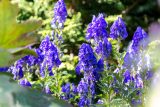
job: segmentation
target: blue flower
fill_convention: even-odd
[[[74,97],[75,97],[75,96],[77,93],[77,87],[73,84],[68,83],[62,86],[62,90],[60,90],[64,93],[61,95],[61,97],[63,100],[68,100]]]
[[[131,71],[127,70],[123,73],[124,79],[123,83],[127,84],[131,81],[132,77],[130,72]]]
[[[79,62],[77,66],[79,67],[75,70],[81,71],[79,70],[82,70],[87,73],[90,72],[95,72],[93,71],[97,69],[97,61],[92,49],[90,45],[83,43],[80,48],[78,56],[79,56]]]
[[[45,93],[48,94],[52,94],[52,93],[48,85],[46,85],[44,89]]]
[[[66,6],[64,2],[64,0],[57,0],[59,1],[55,4],[54,9],[54,16],[52,22],[51,21],[52,28],[55,28],[58,23],[58,27],[63,28],[63,26],[68,14],[67,11]]]
[[[77,88],[72,82],[72,92],[75,94],[77,94]]]
[[[86,38],[89,42],[91,39],[94,39],[96,43],[97,43],[105,38],[109,37],[108,36],[106,28],[107,27],[107,23],[104,18],[103,14],[99,14],[98,17],[93,16],[92,22],[88,25],[86,37]]]
[[[134,77],[135,88],[143,88],[143,81],[141,77],[140,78],[140,74],[136,74],[135,79]]]
[[[79,100],[78,106],[81,107],[87,107],[85,106],[89,107],[90,103],[91,103],[88,98],[84,95],[85,96],[81,96]]]
[[[115,21],[114,22],[112,26],[110,28],[110,37],[114,39],[118,39],[116,38],[121,37],[121,39],[125,39],[128,35],[126,28],[126,26],[123,20],[121,19],[123,18],[117,17],[119,18]]]
[[[143,49],[147,47],[148,43],[148,38],[147,40],[148,36],[147,34],[141,27],[137,27],[137,28],[133,36],[132,45],[132,49],[136,52],[140,50],[141,49]]]
[[[10,67],[0,67],[0,72],[7,72],[9,68]]]
[[[66,93],[70,93],[70,83],[68,83],[62,86],[62,92]]]
[[[36,57],[31,55],[28,55],[22,58],[22,60],[26,62],[24,63],[27,64],[30,66],[34,66],[37,62],[37,58]]]
[[[112,46],[110,42],[109,42],[107,38],[104,38],[103,41],[99,42],[97,47],[96,48],[96,53],[101,56],[102,59],[107,59],[110,55],[112,50]]]
[[[147,70],[145,79],[149,80],[150,79],[153,77],[153,72],[152,71],[148,71]]]
[[[25,64],[24,60],[20,59],[17,61],[16,61],[15,65],[12,65],[8,70],[8,72],[12,73],[14,77],[13,77],[16,81],[16,79],[20,79],[23,78],[24,74],[23,68],[24,62]]]
[[[88,91],[89,85],[89,84],[82,78],[77,87],[77,89],[78,93],[83,94],[87,94],[89,90]]]
[[[31,87],[32,86],[30,82],[26,79],[21,79],[19,82],[20,85],[24,87]]]
[[[58,51],[56,47],[50,40],[49,36],[45,36],[47,37],[43,40],[42,41],[39,48],[40,48],[41,52],[40,50],[41,53],[37,53],[41,55],[40,56],[39,58],[43,58],[42,60],[40,59],[41,60],[40,67],[40,73],[43,78],[45,75],[45,69],[47,69],[49,73],[50,77],[51,76],[53,75],[52,70],[52,68],[56,66],[57,67],[61,64],[61,60],[60,62]]]
[[[104,60],[103,59],[99,59],[98,63],[97,61],[97,66],[100,72],[104,71]]]

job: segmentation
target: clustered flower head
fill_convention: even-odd
[[[63,84],[62,89],[63,95],[61,95],[61,98],[64,100],[68,100],[74,97],[77,93],[77,87],[73,84],[68,83],[64,85]]]
[[[95,50],[98,55],[101,55],[101,58],[104,59],[108,58],[110,55],[112,50],[112,46],[110,42],[109,42],[107,38],[104,38],[104,40],[98,43],[97,48],[96,46],[96,50]]]
[[[126,28],[126,26],[123,20],[121,19],[123,18],[117,17],[119,18],[115,21],[114,22],[112,26],[110,28],[110,37],[114,39],[118,39],[116,38],[121,37],[121,39],[125,39],[128,35]]]
[[[148,36],[146,32],[140,27],[137,27],[137,28],[133,36],[132,45],[132,49],[136,52],[140,50],[141,49],[139,48],[144,49],[147,47],[148,41]]]
[[[144,82],[143,79],[142,74],[146,73],[144,79],[150,79],[152,75],[151,70],[151,65],[149,56],[146,54],[145,53],[145,48],[147,47],[148,43],[148,36],[146,32],[140,27],[137,27],[137,29],[134,34],[132,42],[124,58],[123,68],[126,70],[123,74],[124,79],[123,82],[127,85],[131,84],[130,83],[134,84],[134,87],[131,88],[139,89],[143,89]],[[138,101],[140,104],[141,99],[135,100],[137,99],[133,99],[133,104]],[[139,94],[137,94],[137,95],[139,99],[141,95]]]
[[[92,22],[88,25],[86,37],[86,41],[87,40],[91,42],[91,40],[94,40],[95,48],[95,52],[102,57],[100,58],[102,59],[107,59],[111,53],[112,49],[111,43],[109,42],[107,38],[109,37],[106,29],[107,27],[107,22],[106,22],[104,17],[103,14],[99,14],[98,17],[93,16]]]
[[[16,63],[7,70],[12,73],[14,76],[13,78],[16,80],[16,79],[20,79],[23,78],[24,74],[23,68],[24,62],[25,61],[21,59],[17,61],[16,62]]]
[[[39,47],[40,48],[35,49],[36,54],[37,52],[37,57],[29,55],[22,58],[17,61],[16,62],[16,63],[9,68],[8,72],[10,72],[14,75],[14,79],[16,80],[20,80],[20,85],[25,86],[25,85],[28,86],[29,81],[28,81],[25,79],[23,79],[24,77],[25,72],[28,72],[35,73],[36,69],[39,70],[39,75],[40,73],[41,77],[45,77],[46,73],[50,75],[48,76],[52,76],[53,75],[52,70],[54,67],[58,67],[61,63],[60,59],[59,58],[58,51],[55,45],[50,41],[49,36],[45,36],[47,37],[43,40],[42,41]],[[46,72],[47,70],[48,72],[48,73]]]
[[[66,19],[68,14],[67,11],[66,6],[64,2],[64,0],[57,0],[59,1],[55,4],[54,11],[54,17],[51,23],[52,24],[52,28],[55,28],[58,24],[58,28],[63,28],[63,25]]]
[[[109,37],[108,36],[106,28],[107,28],[107,23],[104,18],[103,14],[99,14],[98,17],[94,16],[93,17],[92,22],[88,25],[86,37],[86,40],[91,41],[89,40],[94,39],[95,42],[97,43],[105,38]]]
[[[45,75],[45,70],[48,69],[49,73],[50,77],[51,76],[53,75],[52,70],[53,67],[58,67],[61,63],[60,59],[59,61],[59,56],[58,51],[56,47],[50,40],[49,36],[46,36],[46,37],[41,43],[39,48],[41,52],[41,53],[40,55],[44,58],[41,63],[40,66],[40,73],[43,78]]]
[[[92,48],[91,49],[90,45],[83,43],[80,48],[78,56],[79,56],[79,61],[78,68],[79,66],[80,70],[84,70],[82,71],[87,72],[95,70],[96,66],[95,68],[96,64],[96,61],[97,63],[96,58],[94,55]]]
[[[85,106],[89,106],[89,104],[91,104],[93,97],[94,99],[95,91],[95,84],[97,80],[98,80],[100,76],[99,71],[103,69],[103,60],[100,60],[99,63],[98,63],[93,51],[90,45],[89,44],[83,43],[80,48],[79,53],[79,62],[76,68],[76,69],[78,73],[78,75],[80,71],[84,71],[84,76],[79,83],[77,87],[77,90],[80,96],[79,102],[79,106],[81,107]]]

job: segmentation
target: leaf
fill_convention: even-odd
[[[19,48],[7,50],[3,49],[0,48],[0,57],[1,55],[0,62],[0,67],[3,67],[12,65],[15,61],[27,55],[31,55],[36,56],[36,53],[32,50],[24,48]]]
[[[11,81],[9,77],[4,75],[0,75],[0,107],[71,107],[71,105],[50,95],[48,95],[39,91],[21,87],[14,82]]]
[[[6,50],[2,49],[0,49],[0,57],[1,55],[0,62],[0,67],[3,67],[8,65],[13,56]]]
[[[17,15],[19,11],[18,6],[14,4],[15,5],[11,4],[9,0],[1,0],[0,3],[0,30],[0,48],[7,48],[5,49],[20,47],[25,46],[36,41],[36,38],[27,33],[35,30],[41,26],[41,22],[39,21],[32,20],[21,23],[17,23],[16,20]]]
[[[29,54],[32,55],[36,56],[36,53],[33,51],[28,49],[27,50],[25,46],[36,42],[36,37],[32,35],[32,33],[31,32],[35,30],[41,26],[41,22],[39,21],[31,20],[21,23],[17,23],[16,20],[17,15],[19,11],[18,6],[14,4],[11,4],[9,0],[0,0],[0,30],[1,28],[0,33],[0,67],[6,66],[10,66],[14,62],[19,59]]]

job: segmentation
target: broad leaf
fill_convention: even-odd
[[[19,11],[18,6],[15,4],[11,4],[9,0],[0,0],[0,37],[0,67],[12,65],[16,60],[29,54],[34,55],[36,55],[34,51],[28,49],[27,50],[25,46],[36,42],[36,37],[33,36],[31,32],[34,31],[41,26],[41,22],[39,21],[32,20],[21,23],[17,23],[16,18]]]
[[[39,91],[37,91],[30,89],[21,87],[14,82],[11,82],[8,76],[3,75],[2,76],[0,72],[0,107],[71,107],[70,105],[65,102],[55,98],[55,97],[48,95],[45,94]]]
[[[13,4],[11,4],[9,0],[1,0],[0,3],[0,30],[0,48],[15,48],[23,46],[25,46],[36,41],[36,38],[32,36],[28,35],[28,33],[35,30],[40,27],[41,23],[38,21],[31,20],[23,23],[17,23],[16,20],[17,15],[19,10],[17,5]]]

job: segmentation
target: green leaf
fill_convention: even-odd
[[[35,30],[41,26],[41,22],[39,21],[31,20],[21,23],[17,23],[16,20],[17,15],[19,11],[18,6],[15,4],[11,4],[9,0],[0,0],[0,30],[1,28],[0,33],[0,67],[6,66],[10,66],[14,62],[20,58],[25,56],[29,54],[32,55],[36,56],[36,53],[33,51],[28,49],[27,50],[25,46],[36,42],[36,37],[32,35],[32,33],[31,32]]]
[[[22,48],[11,49],[7,50],[3,49],[0,48],[0,57],[1,55],[0,62],[0,67],[8,66],[12,65],[15,61],[27,55],[31,55],[36,56],[36,54],[33,50]]]
[[[10,61],[13,57],[7,50],[1,49],[0,50],[0,57],[1,55],[0,62],[0,67],[7,66],[8,65]]]
[[[47,95],[39,91],[21,87],[14,82],[12,82],[8,76],[2,75],[0,73],[0,103],[0,107],[71,107],[71,105],[70,105],[65,102],[54,97],[50,95]]]
[[[39,21],[32,20],[21,23],[17,23],[16,20],[17,15],[19,11],[18,6],[14,4],[15,5],[11,4],[9,0],[1,0],[0,3],[0,30],[0,48],[7,48],[7,49],[11,48],[15,48],[25,46],[36,41],[36,38],[27,33],[35,30],[41,26],[41,22]]]

